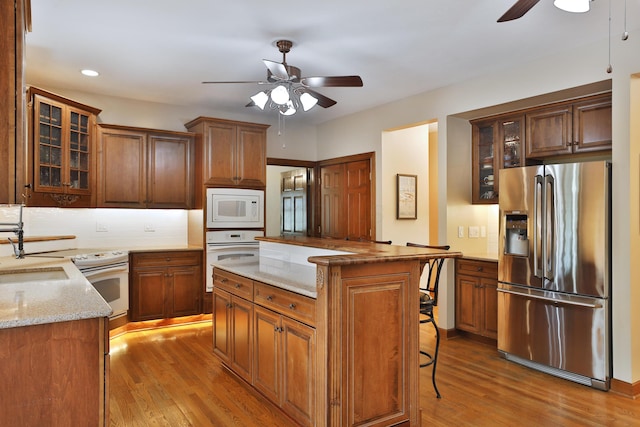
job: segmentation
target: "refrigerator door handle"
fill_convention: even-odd
[[[542,264],[543,266],[542,257],[542,213],[543,205],[542,201],[543,185],[543,177],[539,175],[534,176],[533,225],[533,247],[534,275],[539,278],[543,278]]]
[[[497,292],[521,296],[532,299],[540,300],[557,304],[577,306],[596,309],[602,308],[602,304],[597,304],[574,301],[561,300],[553,298],[535,295],[530,294],[501,288],[497,288]]]
[[[555,205],[555,182],[553,176],[549,175],[545,175],[545,208],[545,222],[544,245],[543,255],[544,257],[544,277],[550,280],[554,280],[555,274],[555,246],[556,242],[555,235],[555,221],[554,219],[556,214]]]

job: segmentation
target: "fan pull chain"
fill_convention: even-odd
[[[627,31],[627,0],[625,0],[624,5],[624,30],[621,38],[622,38],[623,41],[626,41],[628,39],[629,35]]]
[[[608,45],[609,43],[608,50],[609,63],[606,70],[607,73],[612,73],[611,56],[611,0],[609,0],[609,18],[608,16],[609,22],[609,40]]]

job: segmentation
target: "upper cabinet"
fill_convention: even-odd
[[[196,159],[202,159],[202,164],[196,166],[201,177],[201,182],[206,186],[252,188],[264,188],[266,184],[266,132],[268,125],[249,123],[203,117],[199,117],[184,125],[188,130],[196,134]]]
[[[584,153],[594,153],[610,151],[612,142],[611,109],[611,94],[607,93],[499,115],[472,120],[472,203],[477,204],[498,203],[499,193],[499,169],[537,164],[556,156],[575,157]]]
[[[99,124],[98,152],[97,207],[163,208],[177,208],[188,209],[193,206],[194,192],[194,170],[193,166],[194,144],[194,135],[190,133]]]
[[[30,113],[29,164],[30,168],[27,175],[27,184],[31,186],[32,192],[26,202],[32,206],[93,206],[93,195],[95,130],[96,116],[101,112],[99,110],[39,89],[32,86],[29,90],[29,109]]]
[[[497,203],[499,190],[498,175],[498,169],[517,167],[524,165],[524,115],[517,115],[481,120],[472,122],[473,143],[472,160],[473,186],[472,191],[473,203],[482,204]]]
[[[576,102],[558,104],[550,107],[526,113],[527,139],[527,157],[540,159],[554,156],[611,150],[612,138],[611,94],[603,96],[590,97]]]

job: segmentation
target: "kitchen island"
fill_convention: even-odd
[[[460,257],[462,253],[382,244],[302,237],[261,237],[259,261],[236,259],[224,260],[214,264],[214,352],[229,368],[278,405],[291,417],[302,425],[321,426],[366,426],[420,425],[419,390],[419,279],[425,263],[433,257]]]
[[[31,426],[52,425],[83,425],[104,426],[108,418],[108,387],[109,348],[107,326],[111,308],[68,258],[30,257],[19,259],[3,256],[0,260],[0,379],[0,414],[7,425]]]

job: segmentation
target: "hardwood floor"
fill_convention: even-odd
[[[110,407],[111,426],[141,427],[145,426],[294,426],[274,406],[225,369],[212,354],[212,336],[210,323],[130,333],[111,339]],[[599,391],[526,368],[500,358],[494,347],[462,338],[441,341],[436,381],[443,398],[437,399],[431,383],[431,368],[421,369],[422,426],[640,426],[640,400],[635,400],[609,392]],[[422,326],[421,344],[428,350],[435,340],[429,324]]]

